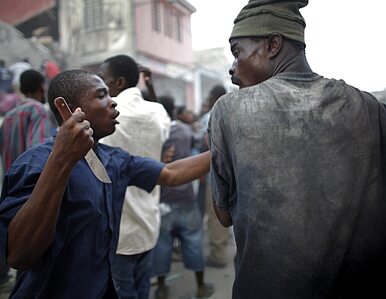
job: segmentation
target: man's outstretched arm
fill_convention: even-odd
[[[174,161],[165,165],[160,174],[156,183],[160,185],[171,186],[175,186],[187,183],[192,181],[207,173],[210,168],[210,154],[208,150],[207,152],[194,156]]]

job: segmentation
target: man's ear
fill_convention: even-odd
[[[276,33],[272,33],[267,39],[268,49],[268,57],[271,58],[275,58],[280,52],[282,48],[283,43],[283,39],[281,35]]]
[[[126,79],[123,77],[118,77],[116,81],[116,86],[118,90],[123,90],[127,88],[126,84],[127,85]]]

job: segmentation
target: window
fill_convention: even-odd
[[[161,11],[160,0],[152,0],[151,5],[152,3],[152,26],[153,30],[157,32],[161,32]]]
[[[84,26],[86,31],[93,31],[98,30],[104,28],[106,23],[105,20],[103,12],[103,0],[84,0]]]
[[[183,41],[183,18],[180,14],[176,15],[176,40],[180,43],[184,42]]]
[[[169,4],[167,4],[166,6],[165,4],[164,19],[165,31],[165,35],[169,37],[174,38],[174,28],[175,24],[174,21],[175,17],[172,9],[174,8]]]

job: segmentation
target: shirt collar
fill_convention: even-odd
[[[134,96],[141,97],[142,99],[142,94],[139,88],[135,87],[131,87],[133,88],[128,88],[124,90],[120,93],[118,94],[117,98],[129,96]]]

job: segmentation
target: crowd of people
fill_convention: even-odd
[[[117,179],[121,186],[116,188],[117,182],[112,181],[114,191],[107,194],[100,190],[101,202],[93,205],[111,205],[111,209],[102,209],[104,220],[97,222],[93,221],[83,224],[98,233],[111,229],[110,237],[103,241],[84,235],[87,229],[83,228],[81,235],[76,237],[85,240],[67,244],[73,250],[85,242],[97,242],[102,248],[89,258],[95,260],[89,271],[108,260],[111,266],[100,271],[104,274],[111,272],[111,277],[105,282],[102,274],[92,277],[101,280],[100,288],[91,293],[84,291],[93,285],[86,280],[82,288],[58,295],[56,290],[61,284],[43,284],[39,290],[33,287],[36,281],[43,281],[48,274],[66,280],[61,267],[55,269],[43,264],[33,255],[32,260],[38,263],[35,267],[45,267],[45,274],[30,278],[23,262],[32,267],[27,260],[13,266],[9,259],[1,259],[0,291],[9,292],[15,281],[8,273],[10,265],[18,270],[16,283],[11,296],[36,296],[64,298],[74,293],[87,297],[149,298],[151,276],[158,276],[158,287],[155,298],[169,298],[165,278],[169,271],[172,253],[177,249],[172,245],[177,240],[185,266],[196,274],[197,298],[207,298],[214,293],[214,285],[204,281],[204,271],[206,264],[203,245],[203,216],[204,210],[200,210],[198,202],[209,201],[204,198],[198,199],[191,181],[205,175],[209,167],[208,153],[200,154],[206,151],[205,128],[201,128],[203,122],[207,127],[207,117],[198,118],[185,107],[175,107],[173,98],[166,96],[157,96],[152,84],[151,71],[139,65],[129,56],[119,55],[106,59],[101,65],[97,74],[76,70],[60,72],[52,78],[47,77],[44,73],[27,65],[27,59],[17,64],[26,69],[17,74],[3,66],[2,86],[9,82],[9,87],[2,89],[3,94],[14,94],[18,100],[4,110],[0,130],[0,149],[4,180],[4,193],[11,192],[8,188],[16,167],[26,179],[35,173],[40,173],[33,184],[40,185],[45,180],[38,178],[49,168],[44,166],[48,159],[44,152],[53,151],[64,128],[62,115],[55,105],[55,98],[62,96],[75,116],[77,105],[85,111],[80,102],[79,94],[87,94],[97,87],[95,98],[105,99],[106,104],[113,112],[114,135],[92,124],[90,114],[85,112],[88,117],[78,116],[78,122],[86,123],[89,139],[93,139],[93,148],[104,165],[107,161],[103,159],[103,146],[118,147],[131,155],[126,167],[130,169],[129,180],[122,185],[125,177]],[[0,205],[3,228],[7,230],[8,247],[2,247],[7,253],[12,240],[8,226],[22,207],[32,205],[29,209],[36,210],[32,216],[29,211],[19,216],[23,222],[36,223],[41,199],[28,200],[28,191],[20,184],[18,205],[4,197]],[[166,184],[176,185],[175,180],[190,180],[185,184],[175,187],[154,187],[164,162],[178,169],[193,162],[180,162],[178,160],[192,156],[194,166]],[[65,258],[50,251],[55,246],[40,233],[32,236],[40,244],[28,245],[30,252],[23,252],[24,259],[30,259],[31,252],[38,251],[43,259],[48,254],[56,263]],[[50,213],[57,214],[59,208],[73,198],[65,193],[71,185],[63,185],[61,177],[56,186],[62,189],[62,198],[54,200],[52,194],[47,194],[46,200],[57,201]],[[167,223],[167,219],[174,213],[179,213],[178,205],[189,214],[179,216],[185,226],[178,229]],[[31,227],[51,235],[55,220],[44,227],[37,223]],[[19,165],[18,161],[29,154],[35,165],[32,169]],[[60,211],[56,222],[67,223],[69,214]],[[137,87],[141,74],[145,82],[146,90],[142,91]],[[15,245],[19,246],[23,236],[18,233],[16,225]],[[75,81],[85,81],[83,85],[78,82],[77,93],[72,87]],[[119,160],[111,158],[116,171],[124,171],[115,164]],[[66,244],[67,233],[56,237]],[[69,204],[71,211],[84,215]],[[79,228],[74,229],[69,235],[73,238]],[[32,158],[38,152],[42,152],[38,159]],[[167,226],[169,237],[162,233]],[[106,248],[115,248],[114,252],[106,252]],[[66,173],[67,181],[74,175]],[[105,156],[112,155],[110,147]],[[104,252],[108,259],[99,257]],[[30,196],[37,191],[32,187]],[[99,189],[95,183],[90,185]],[[166,205],[170,211],[165,213]],[[47,80],[50,84],[47,91]]]
[[[0,151],[4,174],[0,204],[0,289],[10,289],[9,266],[19,272],[9,298],[101,298],[148,299],[152,277],[156,277],[155,299],[167,299],[170,291],[166,281],[176,246],[185,267],[194,273],[197,298],[209,298],[216,292],[215,286],[205,279],[205,267],[225,268],[226,250],[232,225],[237,249],[234,261],[235,275],[232,299],[279,298],[381,298],[386,295],[383,284],[386,261],[385,143],[386,133],[386,107],[369,94],[338,80],[325,78],[313,72],[306,59],[304,35],[305,23],[299,10],[308,4],[308,0],[250,0],[237,16],[229,41],[234,60],[229,72],[232,81],[240,90],[229,93],[223,86],[212,86],[202,113],[198,118],[186,107],[176,107],[174,98],[169,95],[158,95],[152,84],[151,71],[126,55],[111,56],[101,63],[96,73],[78,69],[62,71],[46,61],[47,73],[32,69],[26,59],[7,69],[2,60],[0,71],[1,104]],[[203,219],[207,219],[209,257],[204,255]],[[141,75],[148,90],[142,91],[137,87]],[[11,103],[7,95],[14,95],[18,99]],[[193,181],[200,182],[195,192]]]
[[[54,133],[56,126],[55,122],[47,104],[45,104],[46,90],[46,77],[39,71],[32,69],[32,66],[25,59],[11,65],[8,69],[3,61],[1,61],[0,76],[0,104],[1,108],[0,117],[0,156],[1,160],[0,173],[0,189],[2,186],[2,181],[3,173],[9,170],[15,159],[28,149],[34,146],[42,143]],[[13,281],[8,273],[10,269],[2,258],[0,261],[0,290],[6,292],[12,287]]]

